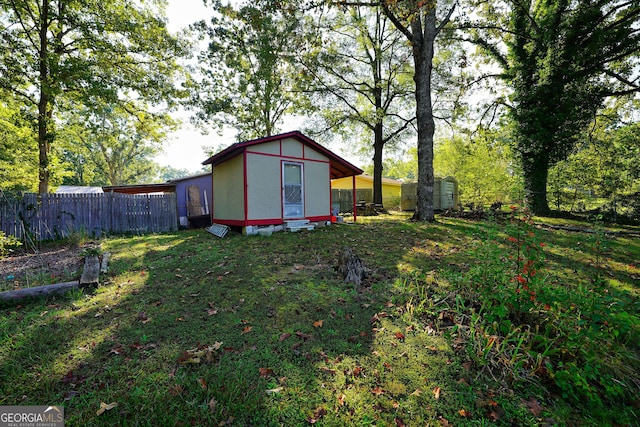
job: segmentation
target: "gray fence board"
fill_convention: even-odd
[[[332,204],[340,204],[340,207],[339,211],[345,213],[353,211],[353,190],[349,189],[331,189],[332,200]],[[356,202],[373,202],[373,189],[356,189]]]
[[[40,196],[28,192],[18,199],[0,198],[0,230],[21,240],[27,232],[37,240],[47,240],[67,237],[74,232],[80,231],[99,236],[103,233],[115,234],[122,233],[145,233],[175,231],[178,226],[176,195],[172,193],[157,195],[133,195],[117,193],[91,194],[44,194]]]

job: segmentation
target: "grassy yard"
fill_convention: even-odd
[[[479,222],[442,218],[432,224],[412,223],[402,214],[358,219],[358,225],[338,225],[300,233],[279,233],[269,237],[229,235],[222,240],[201,230],[149,236],[108,238],[101,241],[101,249],[112,253],[110,270],[96,291],[0,308],[0,405],[64,405],[68,426],[162,426],[166,425],[261,426],[367,426],[440,426],[639,425],[640,413],[640,237],[621,233],[609,235],[601,224],[581,224],[594,232],[551,230],[515,212],[498,222]],[[343,281],[335,267],[344,247],[352,247],[370,271],[365,284],[358,288]]]

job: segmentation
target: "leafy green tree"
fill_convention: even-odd
[[[414,219],[422,221],[431,221],[435,220],[433,199],[435,178],[433,168],[433,147],[435,128],[435,121],[433,111],[432,86],[433,59],[436,39],[450,19],[455,9],[455,3],[445,8],[444,14],[439,17],[437,13],[437,0],[409,0],[400,2],[394,1],[380,0],[378,3],[399,31],[403,33],[411,45],[414,63],[414,73],[416,108],[417,142],[418,158],[418,183],[416,205]]]
[[[449,176],[454,177],[458,183],[460,202],[464,204],[471,203],[475,205],[485,206],[497,201],[502,202],[509,202],[513,195],[512,191],[517,187],[519,181],[517,176],[514,176],[510,150],[491,134],[485,134],[472,141],[463,137],[455,137],[442,140],[435,146],[434,163],[435,174],[442,177]]]
[[[174,168],[170,166],[163,166],[159,168],[159,182],[164,182],[187,177],[193,174],[187,169],[182,169]]]
[[[321,16],[317,31],[323,36],[323,44],[300,58],[311,78],[309,91],[313,105],[320,108],[324,128],[341,133],[344,140],[357,141],[362,134],[363,150],[369,153],[373,150],[373,203],[382,204],[383,151],[385,147],[399,141],[413,130],[416,116],[412,114],[413,85],[409,51],[401,33],[397,31],[379,7],[349,7],[342,11],[335,9]]]
[[[176,123],[167,114],[159,113],[151,114],[148,107],[131,102],[127,104],[112,107],[97,104],[92,107],[77,111],[68,117],[64,131],[60,134],[61,144],[67,148],[68,153],[66,157],[73,160],[74,176],[67,180],[68,184],[91,185],[113,185],[136,184],[154,181],[159,173],[158,165],[151,159],[162,150],[162,144],[169,132],[175,129]]]
[[[640,166],[638,162],[640,155],[640,122],[623,123],[617,119],[612,120],[606,117],[598,120],[591,133],[578,144],[574,152],[564,160],[559,162],[550,169],[550,180],[556,206],[564,202],[562,195],[569,187],[574,190],[574,203],[579,191],[588,192],[599,197],[609,199],[611,205],[614,209],[619,201],[640,192]]]
[[[93,99],[101,99],[103,103],[116,106],[129,98],[153,102],[158,105],[170,103],[179,95],[174,86],[179,68],[176,64],[177,58],[184,53],[184,44],[168,33],[163,17],[164,1],[139,3],[122,0],[71,2],[67,0],[16,0],[0,4],[0,88],[19,101],[34,119],[37,139],[39,192],[43,193],[48,191],[52,174],[52,152],[57,136],[57,113],[61,107],[76,109],[84,105],[90,105]]]
[[[292,61],[295,51],[301,48],[300,23],[295,16],[258,2],[244,3],[238,7],[223,4],[218,0],[210,0],[205,3],[213,8],[214,14],[209,23],[202,21],[194,25],[199,37],[208,42],[208,49],[200,53],[196,75],[200,76],[191,81],[193,96],[189,103],[196,111],[196,120],[201,123],[214,123],[220,127],[227,125],[236,130],[238,141],[271,135],[277,132],[284,116],[296,101],[295,89],[302,77]]]
[[[500,76],[509,87],[511,94],[506,103],[509,115],[513,122],[513,134],[515,149],[523,171],[527,202],[533,213],[541,215],[548,214],[547,188],[549,168],[569,155],[607,97],[627,94],[639,90],[637,69],[640,44],[640,3],[635,1],[587,0],[508,0],[503,3],[482,2],[477,12],[483,20],[472,25],[471,40],[484,49],[501,70]]]
[[[5,99],[0,99],[0,190],[8,191],[34,191],[36,187],[34,181],[29,181],[28,177],[37,174],[37,157],[35,140],[32,127],[27,117],[24,116],[15,103],[9,102]]]
[[[417,156],[417,148],[413,146],[403,152],[401,156],[389,156],[383,160],[383,165],[384,177],[400,180],[415,181],[417,177],[417,167],[418,163]],[[373,165],[368,165],[362,168],[368,174],[373,174]]]

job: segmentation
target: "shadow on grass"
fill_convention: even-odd
[[[445,339],[434,336],[410,317],[403,301],[395,301],[395,282],[400,272],[413,270],[466,269],[478,259],[468,246],[481,237],[477,224],[458,220],[446,220],[433,224],[418,224],[399,221],[336,226],[307,233],[276,234],[268,238],[230,235],[221,240],[200,230],[153,236],[107,239],[102,248],[113,253],[109,276],[94,294],[37,302],[18,308],[3,309],[0,321],[0,405],[64,404],[68,425],[303,425],[316,420],[326,425],[397,423],[398,418],[424,424],[438,422],[444,407],[460,409],[475,398],[475,391],[455,386],[462,373]],[[334,267],[344,246],[352,247],[372,273],[368,285],[358,290],[342,281]],[[191,360],[184,352],[212,348],[209,359]],[[554,263],[576,265],[574,260],[554,254]],[[101,404],[118,404],[97,416]],[[571,245],[559,240],[555,245]]]
[[[292,402],[288,414],[280,411],[277,403],[292,390],[303,391],[311,415],[320,395],[316,389],[317,364],[338,357],[354,357],[370,352],[371,337],[369,320],[375,312],[373,300],[356,293],[351,285],[341,283],[330,262],[326,246],[309,252],[307,235],[282,235],[269,240],[231,236],[223,241],[197,231],[175,235],[154,236],[150,244],[148,238],[114,239],[109,249],[113,251],[111,279],[93,295],[5,310],[2,322],[2,404],[65,404],[68,424],[185,424],[218,423],[233,418],[245,424],[271,424],[277,419],[303,422],[306,416],[299,402]],[[222,342],[213,361],[181,365],[181,358],[186,350]],[[100,403],[118,402],[118,407],[96,417]],[[265,390],[280,390],[268,395]]]

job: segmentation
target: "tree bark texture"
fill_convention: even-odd
[[[39,194],[48,193],[50,173],[49,166],[50,143],[49,138],[49,133],[50,113],[49,109],[51,93],[50,88],[48,40],[49,10],[49,0],[42,0],[41,8],[41,15],[39,33],[39,86],[40,92],[38,106],[38,137],[39,159]]]
[[[434,53],[434,43],[437,35],[436,18],[436,10],[434,6],[422,17],[418,16],[411,24],[413,36],[413,54],[415,70],[414,79],[416,87],[416,100],[418,167],[418,179],[416,209],[413,219],[420,221],[434,221],[434,205],[433,201],[434,189],[433,150],[433,140],[435,129],[435,125],[432,108],[431,85],[432,62]],[[421,23],[424,18],[424,25]]]
[[[528,157],[522,161],[524,179],[525,195],[525,204],[530,211],[535,215],[542,216],[547,216],[550,212],[547,196],[547,186],[549,166],[548,156],[543,153]]]

